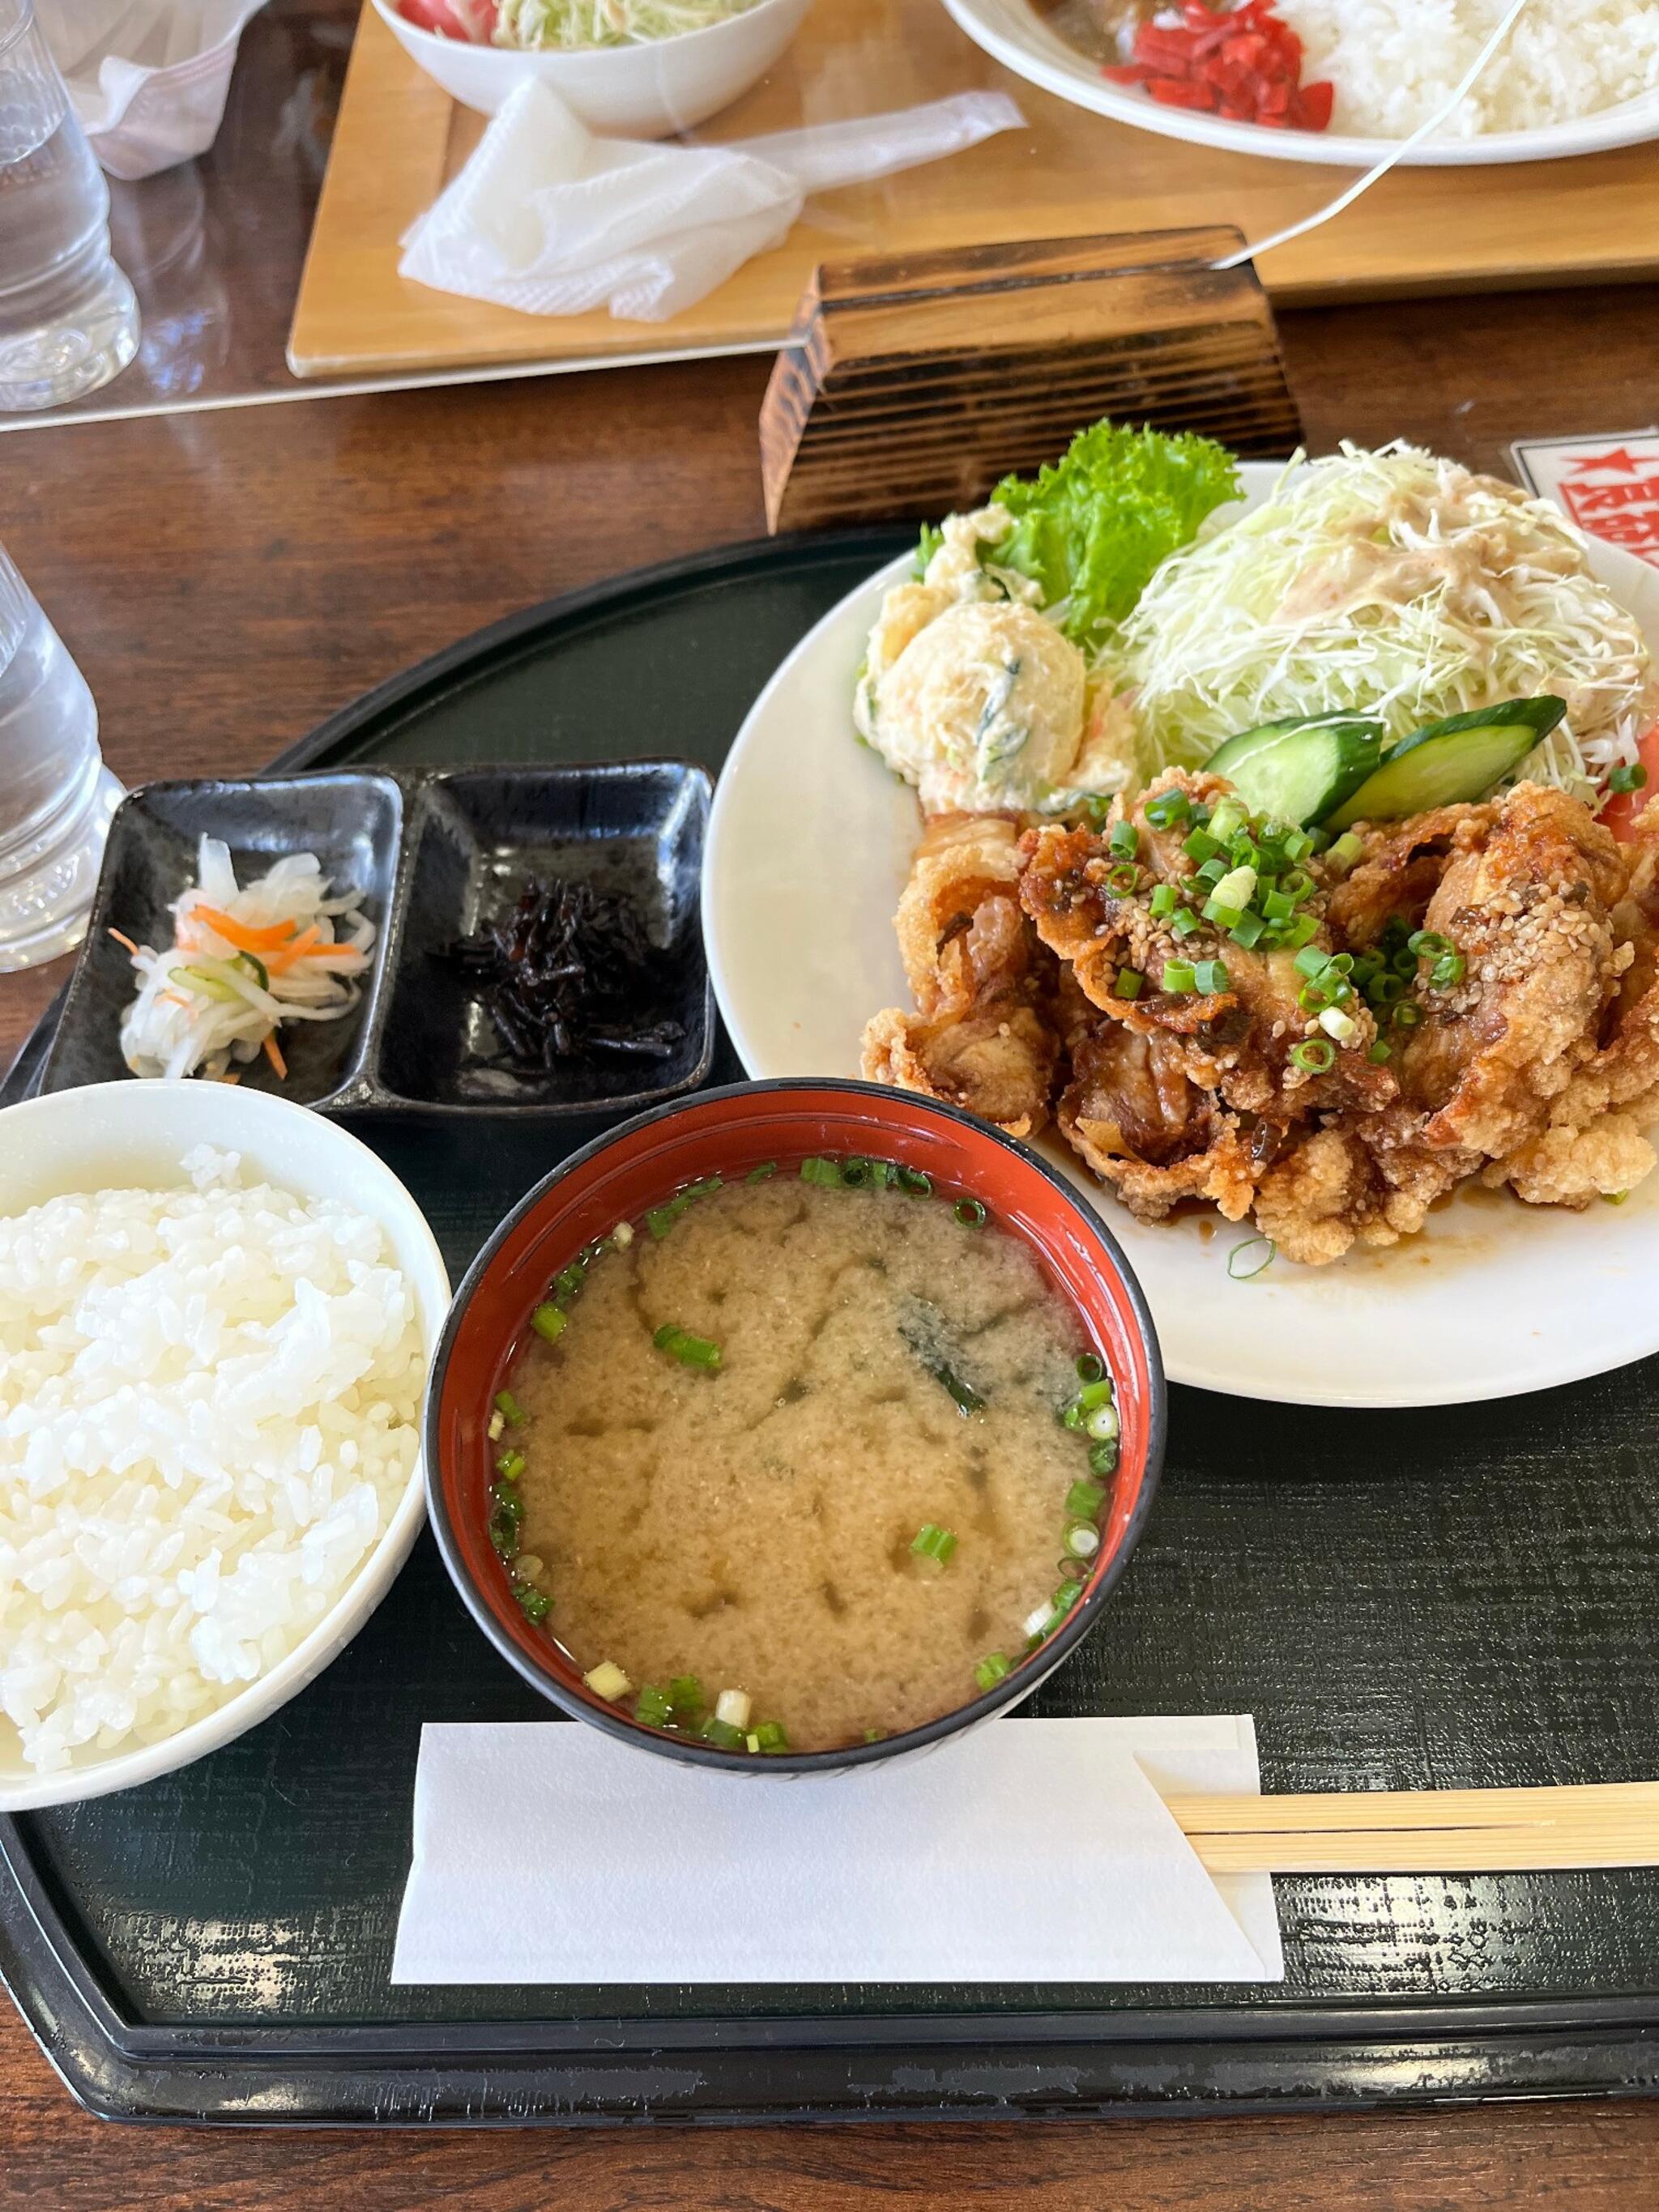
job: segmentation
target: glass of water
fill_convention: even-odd
[[[20,969],[52,957],[76,945],[85,932],[111,817],[123,789],[101,762],[95,704],[81,672],[6,554],[0,548],[0,971]]]
[[[137,349],[140,320],[133,289],[110,256],[108,189],[33,16],[33,0],[0,0],[0,410],[33,410],[61,404],[100,387],[128,364]]]

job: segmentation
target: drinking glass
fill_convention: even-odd
[[[0,411],[56,406],[99,388],[127,365],[137,348],[140,320],[132,287],[110,256],[108,190],[33,15],[33,0],[0,0]]]
[[[84,678],[11,561],[0,547],[0,971],[26,967],[69,950],[83,936],[111,817],[123,789],[100,761],[96,707]]]

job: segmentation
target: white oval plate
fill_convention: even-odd
[[[1226,1255],[1251,1230],[1207,1217],[1145,1225],[1109,1198],[1064,1144],[1051,1135],[1039,1147],[1099,1208],[1136,1269],[1156,1319],[1170,1378],[1189,1385],[1283,1402],[1349,1407],[1428,1406],[1511,1395],[1577,1380],[1659,1351],[1659,1172],[1620,1207],[1597,1206],[1583,1214],[1523,1207],[1505,1194],[1464,1194],[1432,1216],[1422,1236],[1315,1269],[1280,1261],[1247,1283],[1227,1278]],[[857,1074],[863,1024],[879,1008],[910,1003],[891,924],[920,832],[915,796],[854,738],[849,703],[868,632],[885,588],[908,565],[908,556],[874,575],[830,612],[784,661],[745,719],[717,786],[702,883],[702,923],[716,994],[730,1036],[751,1078]],[[1616,549],[1594,545],[1592,563],[1659,645],[1659,573]],[[1249,502],[1260,501],[1280,472],[1276,465],[1243,464]]]
[[[1162,106],[1137,88],[1117,86],[1101,76],[1098,67],[1061,40],[1024,0],[944,0],[958,27],[996,61],[1036,86],[1085,109],[1159,135],[1269,159],[1367,168],[1392,151],[1399,141],[1324,132],[1279,131]],[[1432,137],[1401,156],[1401,166],[1480,166],[1556,159],[1638,143],[1659,137],[1659,94],[1650,94],[1574,121],[1465,139]]]

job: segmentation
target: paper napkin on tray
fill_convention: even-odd
[[[779,245],[800,214],[806,193],[866,181],[958,151],[1024,120],[1012,100],[997,93],[973,93],[890,113],[716,146],[690,146],[595,138],[545,83],[528,79],[506,101],[462,171],[405,234],[400,274],[416,282],[536,314],[574,314],[607,305],[615,318],[659,322],[696,302],[755,254]]]
[[[1242,1717],[999,1720],[929,1753],[858,1772],[801,1779],[720,1775],[618,1744],[578,1723],[426,1726],[415,1790],[413,1863],[402,1910],[392,1976],[394,1984],[1274,1981],[1284,1970],[1270,1876],[1208,1875],[1165,1808],[1161,1792],[1255,1793],[1260,1788],[1253,1722]]]

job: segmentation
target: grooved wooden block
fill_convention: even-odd
[[[774,532],[856,520],[929,517],[971,504],[1005,472],[1029,472],[1057,456],[1074,431],[1101,417],[1208,433],[1248,455],[1287,452],[1301,437],[1268,304],[1250,266],[1220,271],[1212,265],[1243,244],[1236,229],[1218,227],[1038,240],[821,263],[803,298],[790,344],[779,356],[761,414],[761,443],[769,526]]]

